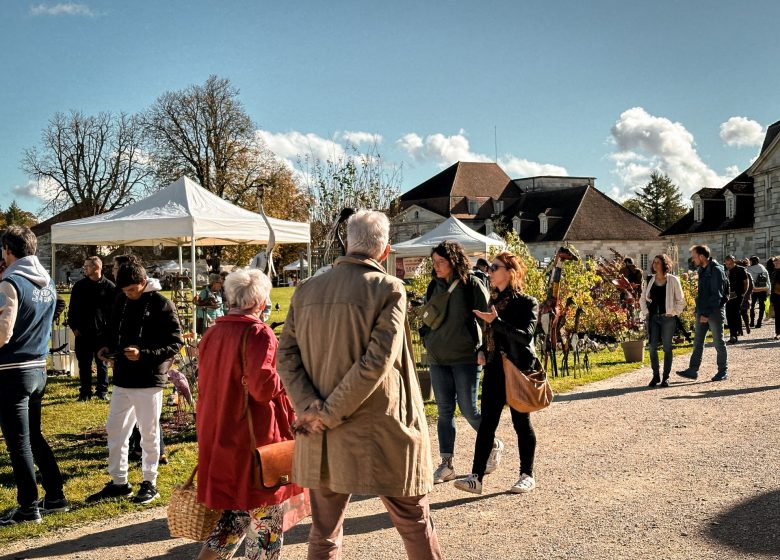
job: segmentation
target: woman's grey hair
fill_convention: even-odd
[[[267,301],[272,287],[270,279],[261,271],[257,269],[240,269],[229,274],[226,278],[224,284],[225,293],[230,307],[242,309],[250,309],[263,304]]]
[[[386,215],[382,212],[370,210],[361,210],[352,216],[347,223],[347,252],[364,254],[377,260],[382,255],[389,241],[389,221]]]

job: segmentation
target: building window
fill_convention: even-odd
[[[494,200],[494,213],[497,214],[502,213],[504,209],[504,201],[500,200]]]
[[[512,223],[513,229],[516,233],[520,234],[521,228],[521,221],[519,217],[516,216],[512,219]]]
[[[486,235],[490,235],[494,230],[494,225],[492,219],[488,219],[485,221]]]
[[[726,219],[733,219],[735,214],[735,195],[729,191],[725,191],[724,195],[726,207]]]
[[[540,227],[540,234],[546,234],[548,230],[548,219],[546,215],[545,214],[541,214],[539,215]]]
[[[703,218],[703,206],[701,200],[694,200],[693,204],[694,216],[694,222],[701,222]]]
[[[640,257],[640,268],[643,272],[648,270],[648,262],[649,264],[648,254],[641,254]]]
[[[419,220],[419,211],[415,211],[414,214],[414,220]]]
[[[772,206],[772,194],[773,190],[771,185],[766,188],[766,208],[767,210],[771,210]],[[767,183],[769,182],[769,178],[767,178]]]
[[[479,204],[477,200],[468,199],[468,213],[472,215],[476,215],[478,213],[479,209]]]

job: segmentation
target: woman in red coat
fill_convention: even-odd
[[[301,488],[292,484],[269,490],[253,485],[252,455],[254,448],[267,444],[293,439],[291,425],[294,419],[294,413],[276,370],[277,340],[273,331],[259,319],[269,295],[272,283],[260,270],[240,270],[227,276],[224,287],[231,309],[226,316],[218,318],[199,344],[199,396],[197,405],[198,473],[198,500],[212,509],[225,510],[222,517],[200,553],[198,559],[230,558],[246,536],[246,554],[249,559],[261,558],[263,551],[268,559],[278,559],[283,542],[282,521],[284,514],[283,502],[303,492]],[[242,379],[245,375],[256,441],[252,441],[244,408],[245,399]],[[242,369],[242,340],[247,331],[247,372]]]

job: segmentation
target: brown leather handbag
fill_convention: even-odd
[[[251,442],[253,466],[253,478],[255,486],[266,489],[273,489],[291,483],[292,468],[294,452],[295,440],[288,440],[256,447],[256,441],[250,404],[250,397],[246,381],[247,363],[247,341],[251,327],[244,332],[242,339],[242,376],[241,380],[244,392],[244,414],[247,418]]]
[[[549,406],[553,399],[553,393],[545,372],[537,359],[537,368],[532,371],[522,371],[502,352],[503,369],[505,376],[506,400],[510,407],[520,412],[526,413],[535,412]]]

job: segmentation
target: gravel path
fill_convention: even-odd
[[[677,378],[669,389],[647,389],[650,373],[648,367],[559,396],[551,408],[534,416],[538,442],[535,492],[522,496],[505,493],[518,474],[517,445],[506,410],[499,431],[508,448],[500,469],[486,479],[485,494],[476,497],[458,491],[450,484],[438,485],[431,495],[435,519],[445,557],[463,559],[645,559],[780,558],[780,434],[778,430],[780,395],[780,344],[771,341],[768,325],[730,349],[731,379],[720,383],[708,382],[714,372],[714,349],[706,348],[700,379],[693,383]],[[163,507],[7,546],[0,559],[45,558],[96,560],[133,559],[193,559],[200,545],[168,537]],[[344,559],[404,559],[402,543],[376,498],[358,498],[351,504],[345,528]],[[456,469],[465,475],[470,468],[474,434],[462,420],[459,424],[458,446],[465,451],[456,458]],[[287,534],[284,558],[305,559],[307,522]],[[687,365],[687,356],[675,360],[675,370]]]

